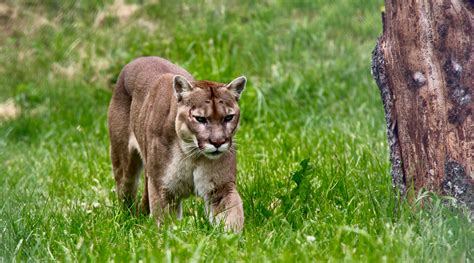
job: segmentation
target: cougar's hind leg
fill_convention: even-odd
[[[127,208],[131,209],[134,206],[136,197],[138,183],[142,165],[142,161],[138,152],[136,149],[130,149],[128,144],[117,142],[117,144],[111,147],[111,155],[115,180],[116,182],[116,190],[119,198]]]
[[[138,185],[140,174],[142,167],[142,161],[140,155],[136,149],[132,149],[129,151],[128,160],[125,172],[121,182],[122,199],[127,207],[135,211],[138,206],[136,203],[136,197]]]
[[[109,133],[111,146],[110,151],[117,193],[120,200],[123,201],[126,207],[130,208],[134,205],[137,190],[137,186],[142,165],[142,162],[136,146],[133,142],[134,137],[131,137],[130,120],[130,109],[131,99],[126,92],[123,83],[123,78],[120,76],[109,108],[108,119]]]
[[[144,191],[142,197],[141,203],[139,211],[143,214],[148,215],[150,212],[150,208],[148,190],[148,180],[146,174],[144,177]]]
[[[142,167],[142,161],[138,152],[136,149],[129,149],[128,144],[120,141],[112,142],[111,150],[111,154],[114,176],[116,183],[116,189],[119,199],[124,202],[124,204],[127,208],[131,208],[134,204],[136,195],[140,172]]]

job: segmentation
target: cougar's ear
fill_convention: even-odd
[[[240,96],[246,85],[247,80],[245,76],[242,76],[235,79],[226,86],[226,87],[236,95],[237,99],[237,101],[240,97]]]
[[[192,86],[187,79],[182,76],[178,75],[175,75],[173,79],[173,86],[175,95],[179,102],[180,100],[181,102],[183,95],[183,93],[187,92],[192,91],[193,87]]]

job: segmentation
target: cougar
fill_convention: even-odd
[[[110,140],[110,152],[117,193],[120,200],[130,207],[135,203],[137,188],[142,167],[144,167],[144,191],[139,208],[146,213],[151,213],[159,226],[165,215],[170,213],[182,218],[181,200],[193,194],[204,199],[207,214],[211,223],[222,223],[225,229],[238,232],[243,228],[244,218],[242,201],[236,187],[236,151],[233,138],[239,126],[240,114],[238,103],[240,96],[246,85],[246,78],[241,76],[227,84],[204,80],[196,80],[184,69],[162,58],[156,57],[141,57],[129,63],[122,69],[115,87],[108,112],[108,125]]]

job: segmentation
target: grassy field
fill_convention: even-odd
[[[474,261],[474,227],[466,212],[448,205],[449,199],[423,194],[412,204],[398,204],[391,186],[383,110],[378,90],[370,74],[371,51],[381,30],[380,12],[384,6],[382,0],[296,1],[221,1],[216,0],[135,2],[107,1],[8,1],[0,4],[0,104],[0,254],[0,262],[21,261],[182,261],[203,262],[242,261],[255,262],[272,261],[469,262]],[[158,230],[152,218],[132,216],[118,207],[108,152],[106,113],[113,85],[121,68],[132,59],[144,55],[157,55],[167,58],[189,70],[197,78],[227,82],[240,75],[247,75],[249,82],[241,101],[243,116],[238,137],[238,186],[243,198],[246,220],[244,232],[238,235],[223,232],[206,222],[201,199],[192,198],[184,202],[184,220],[168,223]]]

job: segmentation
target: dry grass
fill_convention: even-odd
[[[128,4],[123,0],[115,0],[113,4],[109,5],[103,10],[98,13],[94,23],[95,28],[96,27],[100,27],[104,22],[107,17],[114,17],[118,19],[121,23],[123,23],[127,22],[132,15],[139,9],[139,6],[135,4]]]
[[[16,105],[13,99],[8,99],[8,100],[2,103],[0,103],[0,121],[11,120],[18,118],[21,113],[21,111],[20,107]]]

